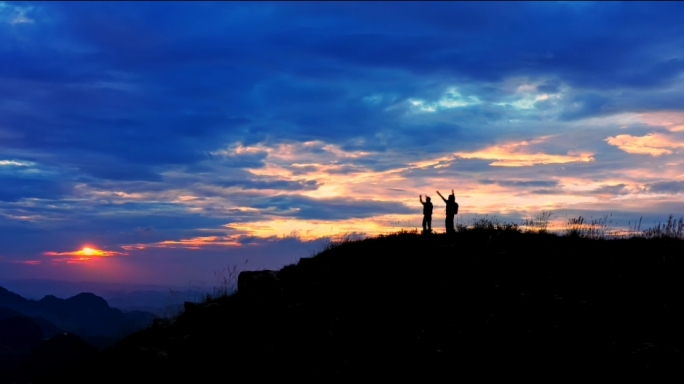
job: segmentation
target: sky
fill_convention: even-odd
[[[394,2],[0,2],[0,279],[39,279],[173,285],[214,284],[226,268],[273,270],[319,251],[328,240],[348,236],[370,236],[421,227],[422,209],[418,196],[431,196],[435,205],[434,228],[443,232],[444,205],[435,192],[456,193],[460,224],[484,216],[515,222],[549,211],[558,224],[580,215],[589,218],[609,217],[614,227],[627,227],[642,218],[644,225],[684,215],[684,3],[522,2],[509,3]]]

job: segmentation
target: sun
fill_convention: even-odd
[[[90,260],[95,257],[125,256],[129,255],[124,252],[109,251],[97,249],[97,248],[89,246],[85,246],[75,251],[61,252],[53,252],[55,251],[44,252],[44,255],[49,256],[69,256],[73,258],[69,260],[77,260],[81,261]]]
[[[77,255],[88,256],[105,256],[105,252],[104,252],[100,250],[89,247],[83,247],[82,249],[76,252]]]

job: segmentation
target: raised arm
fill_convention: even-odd
[[[442,199],[446,204],[447,200],[443,197],[439,191],[436,191],[436,192]]]
[[[452,195],[456,196],[455,195],[454,190],[452,188]]]
[[[422,195],[419,195],[419,197],[421,204],[424,204],[422,197]]]

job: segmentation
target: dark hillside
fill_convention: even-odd
[[[123,336],[148,326],[157,316],[151,313],[139,311],[129,312],[123,312],[119,309],[110,307],[106,300],[91,293],[82,293],[66,299],[61,299],[49,294],[38,301],[26,299],[0,286],[0,318],[4,317],[4,311],[11,311],[18,312],[28,317],[41,326],[46,337],[51,337],[58,333],[62,333],[61,329],[79,336],[99,347],[109,346]]]
[[[355,380],[371,377],[398,379],[410,374],[462,377],[469,372],[483,377],[564,377],[569,375],[654,373],[684,376],[684,243],[678,239],[647,239],[601,240],[497,230],[466,230],[452,236],[401,234],[345,243],[277,271],[277,280],[266,279],[259,286],[200,304],[187,304],[186,311],[175,320],[159,321],[152,327],[133,335],[101,354],[97,363],[86,366],[80,375],[82,383],[96,377],[119,382],[131,377],[158,382],[182,378],[199,382],[220,374],[228,378],[250,377],[282,379]]]
[[[31,321],[35,322],[41,329],[44,336],[48,338],[64,332],[57,327],[49,321],[39,317],[29,317]],[[0,307],[0,321],[12,317],[28,317],[21,313],[7,308]]]

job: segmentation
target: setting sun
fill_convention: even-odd
[[[98,250],[87,247],[84,247],[83,249],[77,252],[78,253],[89,256],[98,256],[102,255],[103,252]]]
[[[76,261],[80,262],[90,260],[91,257],[102,257],[119,256],[123,256],[127,255],[126,253],[110,251],[106,251],[102,250],[92,247],[88,246],[84,246],[82,249],[74,251],[68,252],[45,252],[44,255],[47,256],[65,256],[70,257],[63,260],[65,261],[72,262]]]

